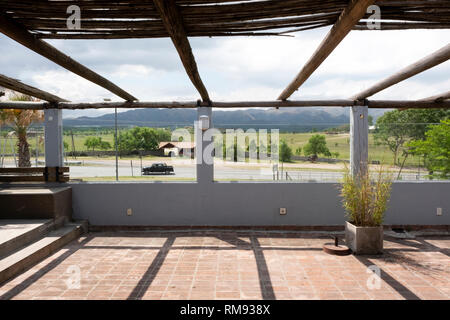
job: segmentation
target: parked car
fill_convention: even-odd
[[[142,174],[145,175],[150,175],[156,173],[160,173],[169,174],[174,173],[174,169],[173,166],[169,166],[165,163],[155,163],[148,167],[144,167],[142,170]]]

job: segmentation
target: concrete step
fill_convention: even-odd
[[[51,231],[42,238],[4,257],[0,261],[0,284],[24,271],[37,263],[56,251],[63,246],[80,236],[85,229],[84,223],[70,223],[58,229]]]
[[[4,187],[0,188],[0,219],[56,219],[64,216],[70,222],[72,213],[72,191],[71,187],[43,187],[39,186],[29,187]]]
[[[64,221],[60,219],[55,220],[53,219],[26,220],[22,219],[2,219],[0,222],[0,259],[6,256],[20,248],[25,246],[39,239],[52,230],[54,230],[64,225]]]

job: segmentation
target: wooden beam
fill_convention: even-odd
[[[366,13],[367,7],[374,3],[376,0],[351,0],[349,5],[342,12],[338,19],[321,43],[312,56],[294,79],[281,94],[278,98],[280,100],[285,100],[289,98],[313,73],[331,53],[359,21]]]
[[[407,100],[366,100],[369,108],[386,109],[390,109],[413,108],[420,109],[441,108],[446,109],[450,108],[450,101],[445,101],[435,102],[416,100],[417,101]]]
[[[437,102],[445,101],[450,99],[450,91],[447,92],[429,97],[422,99],[418,100],[420,101]],[[406,110],[410,108],[408,108],[400,108],[400,110]]]
[[[426,101],[441,102],[439,101],[449,100],[450,98],[450,91],[449,91],[436,95],[422,99],[420,100]]]
[[[209,95],[200,77],[197,66],[183,23],[183,19],[174,0],[153,0],[155,6],[161,17],[163,23],[172,40],[173,43],[180,57],[187,74],[203,100],[204,101],[210,101]]]
[[[356,100],[364,99],[373,95],[381,91],[415,75],[431,68],[450,59],[450,44],[448,44],[443,47],[437,51],[418,61],[408,66],[391,76],[379,82],[367,89],[359,93],[350,99]]]
[[[438,102],[419,100],[420,101],[402,100],[357,100],[344,99],[340,100],[320,100],[260,101],[212,102],[199,102],[194,101],[178,102],[113,102],[81,103],[61,102],[57,103],[35,102],[0,102],[0,109],[32,109],[36,110],[49,109],[96,109],[103,108],[107,109],[122,108],[128,109],[133,108],[168,108],[170,109],[177,108],[181,109],[186,108],[209,107],[218,108],[271,108],[276,107],[280,108],[289,107],[338,107],[361,106],[367,106],[370,108],[392,109],[397,108],[450,108],[450,100],[438,101]]]
[[[10,78],[4,75],[0,74],[0,86],[22,93],[30,96],[44,100],[50,102],[68,102],[68,100],[63,99],[47,92],[23,83],[18,80]]]
[[[91,70],[63,53],[44,41],[39,39],[20,24],[17,23],[3,14],[0,14],[0,32],[28,48],[54,62],[66,69],[102,87],[108,90],[122,98],[128,101],[138,100],[136,98],[119,87],[110,81]]]

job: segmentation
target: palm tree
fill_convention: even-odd
[[[44,117],[43,112],[38,110],[10,109],[5,109],[0,112],[0,121],[7,124],[11,127],[18,139],[17,148],[18,146],[19,163],[19,167],[31,167],[29,144],[27,140],[27,131],[29,126],[34,122],[38,122],[43,121]],[[20,94],[14,94],[8,99],[11,101],[35,101],[32,97]]]

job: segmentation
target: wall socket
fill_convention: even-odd
[[[436,216],[442,216],[442,208],[437,208],[436,214],[438,215]]]
[[[286,215],[287,213],[287,209],[285,208],[280,208],[279,210],[279,214],[282,215]]]
[[[126,214],[127,212],[127,216],[131,216],[132,214],[132,209],[130,208],[128,208]]]

